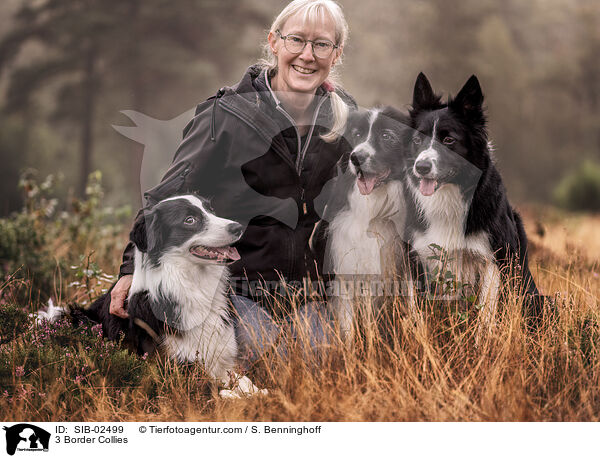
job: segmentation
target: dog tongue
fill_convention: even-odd
[[[430,196],[435,192],[435,188],[437,184],[437,181],[423,178],[420,181],[419,185],[419,189],[422,195],[426,196]]]
[[[236,248],[232,247],[229,247],[225,249],[224,248],[223,252],[226,257],[234,261],[240,260],[241,258]]]
[[[363,176],[357,180],[359,190],[362,195],[366,195],[370,194],[373,190],[377,181],[378,176],[375,175],[367,177]]]

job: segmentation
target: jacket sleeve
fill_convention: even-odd
[[[206,190],[217,180],[222,170],[228,148],[229,136],[223,133],[215,134],[214,125],[218,122],[217,115],[220,110],[216,110],[216,104],[213,97],[205,102],[197,106],[195,116],[186,126],[183,131],[183,139],[175,153],[174,158],[169,168],[159,184],[144,193],[145,205],[137,212],[136,219],[146,209],[151,207],[161,200],[177,194],[193,192],[206,195]],[[121,265],[119,269],[119,277],[134,273],[134,245],[130,241],[124,251]]]

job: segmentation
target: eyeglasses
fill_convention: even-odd
[[[300,54],[305,48],[307,43],[311,43],[313,55],[318,58],[326,58],[330,56],[334,49],[340,47],[328,40],[307,40],[297,35],[289,34],[285,36],[281,35],[280,30],[275,31],[284,42],[284,46],[291,54]]]

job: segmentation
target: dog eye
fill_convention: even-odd
[[[456,139],[450,136],[446,136],[443,140],[443,144],[447,145],[451,145],[455,143],[456,141]]]
[[[187,216],[184,221],[184,224],[188,225],[192,225],[196,223],[196,218],[192,216]]]
[[[391,139],[391,135],[385,132],[383,132],[381,136],[382,139],[385,140],[389,140]]]
[[[360,138],[361,136],[361,135],[360,131],[355,129],[352,133],[352,136],[356,138]]]
[[[413,143],[416,145],[420,145],[422,142],[421,138],[417,136],[413,137]]]

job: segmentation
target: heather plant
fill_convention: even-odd
[[[3,391],[0,395],[0,405],[5,404],[9,405],[25,401],[33,405],[38,405],[42,411],[51,412],[50,406],[44,407],[46,402],[58,399],[68,405],[70,410],[83,403],[93,403],[93,393],[96,387],[110,387],[106,395],[117,396],[140,385],[143,378],[149,374],[149,363],[145,357],[139,357],[131,353],[118,342],[109,341],[102,338],[101,326],[90,322],[74,322],[70,319],[64,318],[52,323],[45,321],[36,322],[33,317],[28,317],[26,329],[13,339],[0,346],[0,385]],[[0,310],[0,316],[11,313],[10,306],[3,306]],[[49,392],[58,389],[61,393],[48,399]]]
[[[104,205],[104,191],[102,187],[102,175],[100,171],[90,173],[85,191],[85,199],[72,199],[68,210],[59,214],[58,221],[61,229],[66,229],[66,234],[62,234],[63,238],[68,238],[69,246],[69,251],[73,251],[75,259],[84,253],[88,253],[93,250],[98,260],[111,262],[116,243],[121,250],[123,241],[118,239],[123,230],[123,222],[132,215],[130,206],[114,207]]]
[[[111,275],[104,272],[97,263],[92,260],[93,256],[95,252],[93,251],[88,254],[79,256],[79,263],[71,266],[72,274],[75,278],[68,286],[71,290],[71,298],[82,307],[87,307],[97,297],[102,294],[107,292],[111,284],[116,280],[116,276]]]
[[[112,264],[115,252],[123,243],[119,236],[123,229],[123,223],[131,213],[129,207],[114,208],[103,205],[103,194],[100,171],[90,174],[85,199],[80,200],[73,198],[69,204],[61,203],[54,196],[57,182],[62,178],[51,175],[39,182],[36,171],[30,169],[23,173],[19,185],[24,195],[24,205],[21,210],[0,221],[0,267],[3,278],[21,279],[27,281],[29,288],[19,288],[19,300],[23,303],[31,301],[35,304],[43,303],[50,297],[62,297],[66,292],[65,285],[70,284],[81,297],[80,285],[85,285],[87,300],[91,299],[94,284],[101,280],[111,280],[100,273],[99,263]],[[73,279],[71,283],[63,281]]]
[[[23,308],[11,303],[0,303],[0,345],[14,339],[18,336],[25,332],[30,323],[29,317],[27,311],[23,309]]]
[[[54,232],[52,227],[51,218],[56,210],[57,200],[49,197],[55,179],[52,175],[40,183],[35,182],[33,171],[28,171],[22,176],[19,185],[25,195],[25,203],[22,210],[5,219],[0,220],[0,261],[4,278],[12,277],[29,280],[32,288],[28,290],[24,289],[20,299],[25,300],[28,295],[48,297],[53,289],[53,281],[58,272],[59,276],[65,271],[63,262],[54,259],[52,248],[52,236]]]

